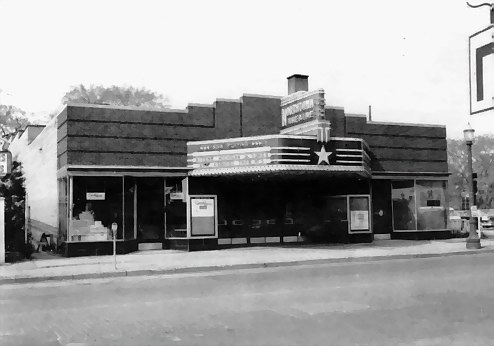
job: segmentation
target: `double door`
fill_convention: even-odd
[[[125,239],[136,239],[140,242],[162,242],[165,238],[165,233],[172,232],[177,229],[182,229],[186,228],[186,208],[183,199],[182,185],[183,177],[125,177]]]
[[[141,242],[158,241],[164,239],[164,222],[165,218],[164,209],[164,179],[160,177],[148,177],[144,178],[134,177],[125,177],[125,227],[126,239],[136,239]]]

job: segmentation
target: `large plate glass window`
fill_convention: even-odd
[[[447,229],[447,216],[445,192],[446,192],[446,181],[423,181],[417,180],[416,183],[417,207],[417,222],[418,230],[432,230]]]
[[[118,225],[117,234],[117,239],[122,239],[123,235],[123,222],[122,193],[122,177],[73,177],[73,198],[72,213],[69,224],[69,241],[102,241],[111,240],[111,225],[114,221]]]
[[[404,181],[392,181],[393,220],[394,230],[416,230],[415,196],[414,180],[408,180]]]

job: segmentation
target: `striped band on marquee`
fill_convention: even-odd
[[[214,175],[241,173],[268,172],[301,170],[306,171],[318,171],[331,172],[350,171],[370,173],[370,158],[368,145],[362,139],[352,138],[335,138],[327,137],[327,133],[323,129],[321,135],[315,136],[289,135],[273,135],[193,142],[187,142],[188,154],[188,167],[193,169],[191,176],[206,175]]]

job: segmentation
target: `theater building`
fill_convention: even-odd
[[[394,238],[432,238],[449,236],[446,191],[448,174],[445,126],[372,122],[364,115],[346,114],[343,108],[326,105],[323,89],[308,90],[308,76],[294,75],[288,78],[288,95],[284,97],[244,95],[238,100],[218,99],[211,105],[191,104],[184,110],[145,110],[136,108],[95,105],[69,104],[44,128],[27,129],[13,140],[10,146],[14,158],[23,163],[26,180],[28,219],[34,237],[43,232],[53,233],[60,249],[67,256],[108,254],[112,252],[111,225],[115,223],[118,253],[157,248],[173,248],[196,250],[248,245],[347,242],[371,242],[376,234],[384,234]]]

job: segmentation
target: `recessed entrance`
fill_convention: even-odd
[[[135,179],[137,194],[137,230],[136,239],[140,242],[162,241],[164,238],[164,178],[137,178]]]
[[[344,243],[351,242],[355,234],[367,234],[371,233],[370,216],[370,195],[344,195],[342,196],[330,196],[326,198],[324,203],[319,208],[315,210],[315,216],[319,221],[315,225],[308,229],[307,234],[310,240],[319,243],[324,243],[328,242],[335,243]]]
[[[162,249],[168,235],[184,231],[186,236],[186,210],[183,191],[183,177],[125,177],[125,221],[126,239],[132,238],[137,240],[139,250],[147,250]]]
[[[346,196],[340,196],[336,197],[332,197],[328,198],[328,201],[326,213],[327,217],[324,221],[325,224],[324,227],[327,234],[327,240],[334,242],[345,242],[348,237],[348,205]]]

